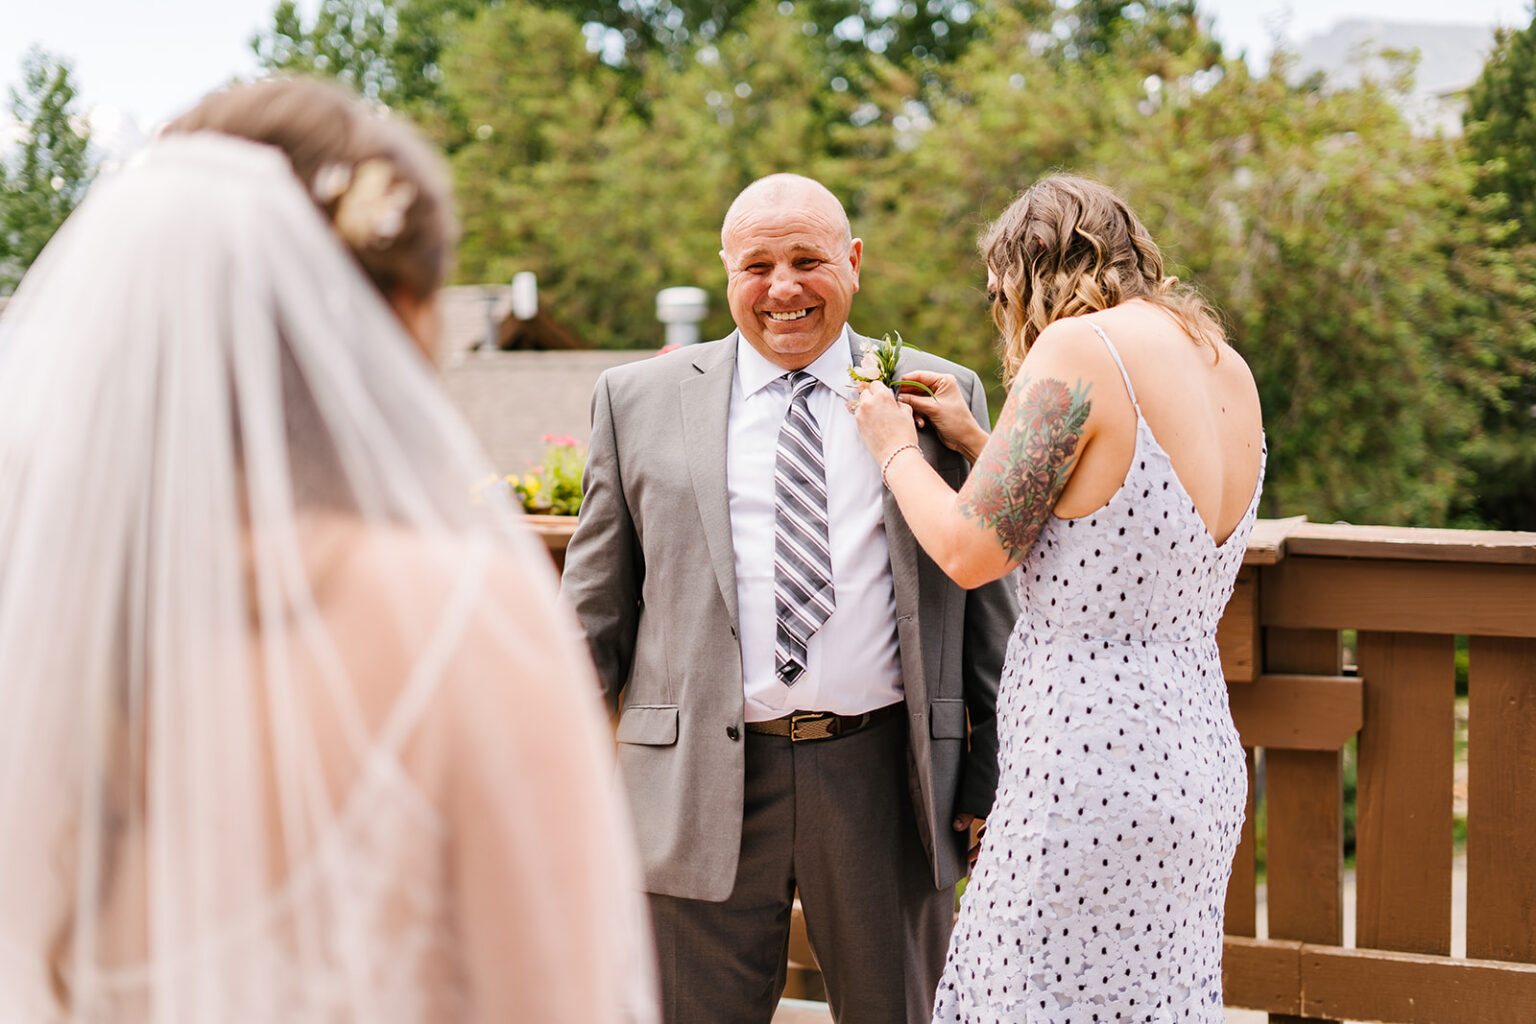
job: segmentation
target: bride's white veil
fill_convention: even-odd
[[[488,963],[527,981],[527,1020],[645,1018],[650,985],[636,876],[594,688],[555,596],[553,568],[498,492],[475,493],[491,469],[396,320],[275,149],[214,134],[190,134],[156,141],[133,166],[97,185],[26,276],[0,326],[0,1021],[360,1021],[502,1019],[512,1005],[475,988]],[[546,1001],[534,988],[581,987]]]

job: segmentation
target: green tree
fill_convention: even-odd
[[[624,75],[585,50],[581,29],[569,17],[523,5],[487,10],[463,34],[447,61],[449,96],[466,114],[472,138],[452,157],[465,222],[460,277],[466,281],[507,280],[516,270],[535,270],[550,308],[600,346],[645,347],[661,343],[653,306],[657,289],[674,285],[698,285],[723,298],[723,271],[718,257],[720,221],[734,194],[756,177],[783,169],[815,174],[844,193],[856,160],[873,158],[864,136],[883,132],[878,115],[859,129],[850,120],[863,101],[829,84],[833,74],[805,45],[803,23],[766,2],[753,9],[729,32],[676,69],[661,61],[648,66],[640,85],[650,98],[647,116],[641,117],[629,100]],[[731,327],[723,301],[716,301],[703,330],[724,335]],[[523,54],[515,67],[502,55]]]
[[[1113,172],[1158,237],[1226,313],[1233,341],[1253,366],[1265,409],[1271,451],[1265,511],[1364,522],[1442,526],[1465,519],[1467,497],[1481,484],[1467,457],[1509,380],[1510,356],[1530,335],[1521,325],[1521,294],[1529,291],[1512,264],[1492,244],[1455,139],[1417,137],[1395,105],[1401,82],[1330,91],[1288,85],[1284,65],[1257,79],[1235,64],[1207,92],[1167,92],[1133,144],[1137,156]]]
[[[1502,313],[1502,360],[1505,382],[1495,399],[1487,404],[1481,431],[1468,446],[1467,461],[1475,479],[1465,511],[1473,521],[1515,529],[1536,530],[1536,341],[1532,310],[1536,310],[1536,129],[1536,11],[1531,24],[1520,30],[1499,29],[1494,47],[1479,78],[1470,89],[1464,118],[1467,158],[1472,168],[1478,202],[1470,212],[1486,226],[1487,250],[1496,253],[1491,265],[1479,265],[1484,280],[1499,287],[1490,309]],[[1487,288],[1473,291],[1473,296],[1488,295]]]
[[[1094,62],[1107,57],[1144,74],[1177,75],[1186,71],[1191,58],[1204,68],[1218,63],[1222,47],[1207,31],[1194,0],[1081,0],[1068,4],[1028,2],[1017,8],[1031,23],[1049,28],[1049,40],[1045,49],[1058,62]]]
[[[294,0],[280,0],[273,12],[271,25],[249,40],[262,68],[272,72],[333,77],[348,83],[368,100],[412,115],[443,142],[452,141],[461,127],[444,97],[442,57],[458,26],[487,5],[486,0],[323,0],[310,23],[304,24]]]
[[[407,95],[405,90],[420,85],[395,65],[394,40],[397,21],[392,0],[323,0],[311,25],[303,25],[295,0],[281,0],[273,13],[273,28],[252,38],[250,44],[262,67],[272,71],[333,77],[348,83],[367,99],[390,105],[400,105]]]
[[[490,6],[456,26],[441,51],[442,100],[461,117],[452,162],[463,206],[463,281],[506,281],[516,270],[536,270],[549,308],[601,346],[655,346],[654,293],[665,285],[699,284],[715,299],[704,333],[719,336],[731,328],[717,253],[720,217],[735,192],[758,175],[785,169],[818,176],[844,199],[866,254],[854,326],[872,335],[898,328],[910,342],[995,373],[995,333],[987,313],[974,235],[1025,185],[1059,168],[1112,183],[1144,217],[1178,277],[1196,282],[1226,315],[1232,340],[1253,367],[1264,400],[1271,452],[1265,513],[1422,525],[1475,522],[1513,526],[1511,509],[1531,509],[1533,378],[1536,257],[1516,240],[1504,192],[1483,194],[1459,140],[1416,138],[1394,104],[1401,82],[1332,91],[1290,83],[1283,59],[1262,76],[1223,56],[1189,2],[1020,2],[991,6],[973,18],[971,42],[948,61],[847,53],[805,14],[814,4],[758,0],[663,58],[612,64],[594,51],[596,21],[524,2]]]
[[[469,281],[507,281],[517,270],[532,269],[540,276],[541,297],[590,337],[588,314],[607,289],[584,295],[582,281],[589,285],[600,271],[601,254],[586,251],[580,243],[590,221],[593,181],[604,158],[609,121],[628,116],[617,73],[587,50],[580,27],[568,15],[524,4],[485,9],[445,56],[446,96],[463,114],[469,136],[451,157],[463,223],[459,277]]]
[[[11,89],[11,113],[23,130],[19,148],[0,164],[0,291],[10,291],[82,198],[95,172],[89,153],[89,127],[74,109],[77,93],[69,63],[34,47],[23,57],[21,89]]]
[[[1518,241],[1536,242],[1536,15],[1531,24],[1522,30],[1499,29],[1484,69],[1469,91],[1464,119],[1468,156],[1479,169],[1477,190],[1482,195],[1502,194],[1506,198],[1505,215],[1510,221]]]
[[[587,48],[621,71],[627,94],[645,114],[647,96],[640,88],[650,64],[657,61],[679,68],[744,24],[759,0],[526,0],[324,0],[309,25],[301,19],[295,0],[279,0],[270,25],[249,41],[263,68],[271,71],[330,76],[342,79],[376,102],[408,111],[430,126],[445,120],[444,140],[459,142],[462,125],[443,90],[444,54],[480,10],[532,6],[566,14],[580,26]],[[794,19],[814,62],[843,73],[874,60],[921,64],[951,61],[978,35],[977,5],[971,0],[930,0],[899,3],[866,0],[775,0],[779,15]]]
[[[893,160],[864,176],[856,208],[870,269],[857,312],[875,335],[898,326],[909,341],[996,375],[995,336],[984,298],[984,272],[975,248],[976,233],[1022,189],[1054,169],[1092,171],[1104,152],[1116,165],[1135,161],[1135,138],[1145,129],[1148,77],[1166,75],[1170,94],[1219,56],[1182,3],[1137,5],[1140,14],[1120,13],[1129,5],[1085,3],[1063,8],[1044,2],[994,9],[982,20],[981,36],[959,60],[926,76],[914,108],[923,112],[922,125],[900,132]]]
[[[933,123],[904,158],[904,169],[875,184],[865,227],[869,278],[856,315],[878,332],[898,325],[910,341],[978,366],[988,363],[995,336],[987,316],[974,232],[1024,186],[1054,169],[1083,173],[1112,184],[1140,211],[1178,276],[1197,282],[1227,316],[1232,340],[1253,366],[1264,403],[1270,450],[1266,513],[1435,526],[1453,520],[1475,478],[1465,459],[1504,377],[1504,336],[1518,318],[1520,285],[1485,243],[1454,142],[1414,138],[1383,87],[1324,92],[1288,85],[1283,66],[1256,78],[1240,62],[1211,62],[1212,52],[1198,36],[1176,36],[1160,52],[1112,44],[1086,60],[1067,34],[1041,47],[1038,22],[1008,11],[990,22],[987,38],[939,76],[926,101]]]
[[[1176,252],[1228,317],[1232,340],[1250,361],[1263,399],[1270,451],[1266,512],[1395,524],[1444,525],[1466,480],[1457,452],[1476,427],[1476,410],[1465,391],[1480,384],[1457,360],[1452,345],[1478,343],[1444,286],[1461,224],[1447,214],[1458,182],[1456,153],[1445,141],[1415,139],[1386,93],[1371,86],[1325,94],[1286,86],[1283,73],[1255,80],[1235,65],[1209,93],[1166,107],[1156,132],[1140,140],[1144,164],[1126,167],[1131,197],[1149,212],[1152,231],[1176,244]],[[1161,161],[1174,181],[1148,180]]]
[[[945,62],[958,56],[977,35],[976,12],[987,5],[979,0],[904,0],[774,0],[781,17],[794,18],[805,37],[804,43],[831,65],[873,54],[897,62]],[[655,0],[641,4],[628,0],[540,0],[544,5],[570,14],[615,63],[641,68],[656,56],[679,64],[702,46],[717,43],[749,21],[759,0]]]

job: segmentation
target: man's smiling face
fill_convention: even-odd
[[[722,256],[728,275],[727,295],[734,321],[747,341],[768,360],[789,371],[809,365],[841,335],[857,285],[863,243],[849,237],[846,219],[832,194],[807,182],[807,187],[763,196],[760,201],[738,202],[722,232]]]

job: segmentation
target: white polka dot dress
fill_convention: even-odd
[[[977,867],[965,892],[936,999],[935,1021],[1073,1024],[1220,1024],[1223,901],[1246,804],[1246,762],[1230,713],[1214,632],[1234,584],[1257,509],[1258,489],[1241,524],[1221,546],[1216,545],[1137,406],[1136,450],[1124,483],[1105,507],[1082,520],[1051,519],[1018,571],[1022,612],[1011,639],[998,694],[1001,780]]]

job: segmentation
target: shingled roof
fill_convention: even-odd
[[[531,318],[521,320],[513,315],[511,285],[469,285],[444,288],[439,299],[443,325],[438,357],[444,388],[472,426],[499,473],[523,473],[544,456],[546,435],[569,435],[585,443],[589,436],[590,400],[597,377],[607,368],[651,356],[656,348],[637,350],[595,350],[541,307]],[[655,348],[661,345],[662,329],[659,323],[643,328],[652,332]],[[494,330],[495,348],[485,345]]]
[[[653,356],[650,350],[590,350],[531,352],[473,351],[450,357],[442,367],[443,386],[476,433],[499,473],[522,473],[543,457],[546,435],[571,435],[585,444],[590,435],[590,400],[596,379],[606,368]]]
[[[551,351],[591,349],[592,345],[541,307],[530,318],[520,319],[512,313],[512,288],[508,285],[466,285],[446,287],[440,292],[439,301],[443,325],[442,346],[443,358],[451,358],[454,353],[484,347],[493,333],[495,339],[494,348],[505,351]]]

